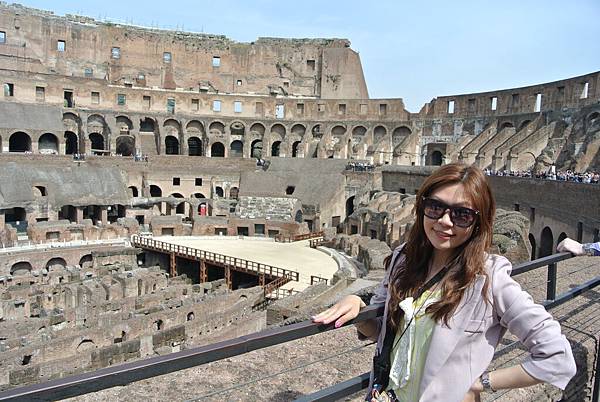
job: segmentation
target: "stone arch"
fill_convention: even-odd
[[[39,137],[38,142],[38,152],[44,154],[59,154],[59,143],[58,139],[55,134],[51,133],[46,133]]]
[[[211,145],[211,157],[225,157],[225,147],[222,143],[217,141]]]
[[[31,152],[32,148],[31,147],[31,137],[27,133],[23,132],[14,132],[9,138],[9,152]]]
[[[39,197],[43,197],[47,196],[47,192],[46,187],[42,186],[33,186],[32,190],[34,197],[38,198]]]
[[[91,145],[91,151],[96,154],[98,153],[102,153],[105,149],[105,140],[103,135],[99,133],[95,132],[91,133],[90,133],[88,137],[90,141]]]
[[[547,226],[542,229],[540,240],[540,245],[539,258],[545,257],[551,255],[553,252],[554,243],[552,229]]]
[[[63,113],[63,119],[62,117],[63,125],[66,131],[71,131],[75,133],[79,133],[80,119],[77,115],[71,112],[65,112],[67,113]]]
[[[79,153],[79,142],[77,134],[71,131],[66,131],[64,135],[65,145],[65,154],[69,155]]]
[[[20,261],[16,263],[15,263],[11,266],[10,273],[11,275],[15,276],[19,276],[29,274],[32,270],[32,266],[30,262],[26,261]]]
[[[92,152],[96,154],[104,152],[97,152],[105,150],[105,145],[108,141],[107,134],[108,134],[107,125],[104,117],[98,114],[93,114],[88,117],[87,122],[87,129],[88,137],[92,142],[91,146]],[[96,145],[95,147],[92,138],[95,138]],[[101,142],[102,146],[98,147],[100,144],[100,136],[102,138]],[[98,134],[94,136],[91,134]]]
[[[600,118],[600,112],[595,111],[591,113],[586,117],[586,125],[591,125],[595,123],[596,121],[596,120]]]
[[[279,136],[279,138],[283,139],[285,137],[286,131],[285,127],[281,124],[277,123],[272,126],[270,131],[272,136],[274,134],[275,134]]]
[[[116,122],[118,131],[120,135],[129,135],[131,131],[132,129],[133,131],[133,124],[130,118],[124,115],[120,115],[116,117]]]
[[[55,257],[50,259],[49,259],[45,265],[45,269],[48,271],[59,269],[65,269],[67,265],[66,261],[63,258],[59,257]]]
[[[294,124],[291,129],[291,133],[300,137],[301,138],[305,135],[306,129],[306,128],[304,125],[300,124]]]
[[[536,245],[536,241],[535,236],[531,233],[530,232],[528,236],[531,247],[531,260],[535,260],[536,258],[536,254],[537,250]]]
[[[375,127],[373,133],[374,133],[374,137],[373,144],[376,144],[380,142],[387,134],[387,129],[383,126],[380,125]]]
[[[498,131],[500,131],[506,128],[514,128],[514,124],[513,123],[509,121],[504,121],[500,126]]]
[[[339,137],[343,136],[346,132],[347,131],[346,127],[345,127],[341,125],[337,125],[332,128],[331,133],[334,137]]]
[[[239,157],[239,158],[243,157],[243,142],[239,140],[236,140],[231,142],[230,147],[230,151],[229,156],[232,157]]]
[[[314,138],[321,138],[323,135],[322,125],[320,124],[316,124],[312,127],[311,132]]]
[[[203,149],[202,140],[199,138],[195,136],[188,138],[188,155],[191,156],[202,156],[203,154]]]
[[[170,119],[165,120],[163,124],[164,131],[166,135],[172,135],[178,137],[180,136],[181,132],[181,126],[180,122],[174,119],[170,118]]]
[[[280,155],[281,141],[276,141],[272,143],[271,148],[271,156],[274,157],[279,157]]]
[[[129,186],[128,189],[128,196],[131,198],[137,197],[139,196],[139,192],[136,186]]]
[[[116,140],[116,153],[123,156],[131,156],[135,154],[135,137],[128,135],[119,135]]]
[[[254,123],[250,128],[250,133],[258,135],[262,137],[264,134],[266,130],[265,126],[263,124],[259,123]]]
[[[150,185],[150,197],[162,197],[162,189],[157,185]]]
[[[205,133],[205,131],[203,123],[197,120],[192,120],[187,123],[186,127],[186,131],[188,135],[193,136],[202,137]]]
[[[354,206],[355,196],[353,195],[346,200],[345,210],[346,214],[346,218],[347,217],[353,214],[354,210]]]
[[[366,127],[360,125],[355,127],[354,127],[352,131],[352,136],[354,137],[358,137],[363,138],[367,131]]]
[[[527,125],[531,123],[531,120],[526,120],[522,122],[519,126],[519,130],[521,130],[528,126]]]
[[[395,147],[401,144],[404,140],[404,139],[412,134],[412,132],[410,128],[406,126],[400,126],[396,128],[395,128],[393,132],[392,133],[392,145]]]
[[[194,198],[202,199],[206,199],[205,195],[201,193],[197,192],[198,193],[195,193],[191,196]]]
[[[242,122],[238,121],[235,121],[231,123],[230,128],[230,133],[233,135],[239,135],[243,136],[245,133],[245,126]]]
[[[251,142],[251,157],[256,158],[260,158],[262,157],[262,153],[263,145],[262,140],[258,139]]]
[[[434,150],[431,154],[431,165],[436,166],[441,166],[443,162],[443,156],[442,152],[438,150]]]
[[[93,259],[91,254],[87,254],[83,256],[82,256],[79,261],[79,265],[82,269],[91,267],[93,262]]]
[[[155,133],[156,131],[156,122],[153,118],[149,117],[145,117],[142,119],[140,119],[140,132],[150,132]]]
[[[292,145],[292,157],[298,157],[298,153],[301,143],[301,141],[294,141]]]
[[[234,199],[238,199],[239,191],[238,187],[231,187],[230,191],[229,198]]]
[[[77,345],[76,350],[78,352],[88,351],[96,348],[96,346],[94,342],[90,339],[84,339]]]
[[[222,122],[218,121],[213,121],[209,126],[209,134],[214,135],[223,135],[225,132],[225,126]]]
[[[165,138],[165,154],[170,155],[179,155],[180,151],[180,147],[179,140],[178,138],[172,135],[167,135]]]
[[[556,245],[557,247],[559,243],[568,237],[568,236],[565,232],[561,232],[560,235],[559,235],[554,248],[556,251]]]
[[[215,189],[215,193],[217,197],[224,197],[224,191],[222,187],[220,186],[216,186]]]

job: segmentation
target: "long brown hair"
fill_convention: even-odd
[[[396,329],[403,313],[397,304],[408,296],[413,296],[424,283],[428,273],[428,264],[433,254],[433,247],[426,235],[424,228],[423,197],[427,197],[440,188],[447,185],[460,184],[464,185],[464,194],[471,202],[474,209],[478,210],[479,214],[470,238],[455,250],[452,266],[442,284],[442,297],[426,309],[436,321],[443,320],[447,326],[450,317],[456,309],[465,291],[475,280],[477,275],[485,275],[485,252],[491,246],[493,223],[496,206],[487,178],[479,168],[457,163],[452,163],[439,168],[425,180],[416,197],[416,203],[413,211],[416,215],[415,223],[410,230],[407,242],[402,252],[405,256],[404,264],[392,273],[389,289],[390,293],[390,324]],[[487,293],[488,279],[482,292]]]

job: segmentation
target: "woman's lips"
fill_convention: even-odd
[[[437,231],[434,230],[434,231],[438,237],[445,240],[450,239],[454,235],[446,233]]]

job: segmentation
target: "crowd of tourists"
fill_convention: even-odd
[[[369,163],[363,162],[349,162],[346,167],[346,170],[359,171],[373,171],[374,169],[374,165]]]
[[[565,181],[596,184],[600,183],[600,172],[591,171],[585,172],[575,172],[571,170],[562,171],[558,171],[551,169],[545,172],[532,172],[531,170],[519,171],[498,170],[484,169],[485,174],[489,176],[504,176],[519,177],[543,179],[550,180]]]

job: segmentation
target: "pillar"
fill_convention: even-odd
[[[207,269],[206,264],[204,260],[202,260],[199,262],[200,266],[200,282],[203,283],[207,282]]]
[[[83,212],[83,207],[76,207],[76,222],[79,224],[81,224],[83,220],[84,213]]]
[[[170,277],[174,277],[177,275],[176,258],[175,253],[170,253]]]
[[[103,224],[103,225],[108,223],[108,207],[106,206],[101,206],[100,209],[100,223]]]
[[[229,267],[225,267],[225,280],[228,287],[228,289],[232,289],[231,270]]]

